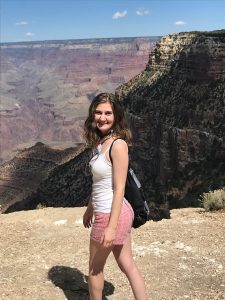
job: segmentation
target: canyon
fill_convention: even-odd
[[[220,188],[225,186],[225,29],[211,32],[188,32],[165,36],[155,44],[142,71],[122,84],[111,85],[111,90],[115,89],[116,98],[124,105],[127,117],[133,133],[133,143],[130,149],[130,162],[142,183],[151,213],[150,220],[138,229],[132,229],[132,242],[133,256],[141,271],[145,280],[148,296],[154,300],[177,299],[220,300],[225,299],[224,210],[207,212],[202,208],[189,206],[201,206],[201,193]],[[37,83],[31,71],[25,81],[21,80],[14,58],[5,59],[4,74],[8,76],[1,103],[1,149],[9,153],[1,156],[2,160],[0,167],[0,226],[1,237],[0,252],[1,264],[0,268],[1,300],[19,299],[88,299],[87,271],[89,231],[82,226],[82,218],[91,188],[91,178],[88,162],[90,158],[90,150],[82,143],[81,132],[82,122],[85,115],[85,105],[89,103],[93,94],[82,94],[78,108],[82,108],[75,118],[75,103],[71,104],[74,109],[62,111],[70,103],[65,102],[61,107],[57,91],[53,97],[47,94],[53,80],[56,73],[42,75],[46,84],[45,95],[38,91],[36,95],[41,99],[17,103],[12,94],[26,96],[30,86],[30,96]],[[132,299],[132,293],[126,278],[120,271],[111,254],[105,270],[104,299]],[[20,135],[11,145],[6,140],[2,140],[2,132],[5,138]],[[71,128],[77,128],[76,136],[77,140],[71,140]],[[10,145],[20,150],[9,155]],[[22,140],[30,134],[32,142]],[[27,81],[26,92],[21,86]],[[32,131],[31,124],[40,126]],[[25,50],[24,58],[29,55],[24,44]],[[69,88],[64,91],[69,99]],[[41,54],[32,54],[41,60]],[[38,43],[29,47],[40,48]],[[11,96],[8,102],[6,90]],[[37,119],[42,116],[42,121],[38,123]],[[48,135],[46,130],[47,123],[49,127]],[[44,139],[36,140],[37,135]],[[11,70],[8,74],[7,64]],[[53,116],[45,117],[52,112]],[[55,96],[59,102],[54,102]],[[31,61],[28,69],[31,70]],[[52,48],[56,47],[54,42]]]
[[[133,144],[130,150],[130,161],[143,185],[145,195],[150,207],[152,221],[170,217],[170,209],[175,208],[193,206],[201,206],[201,193],[225,186],[225,125],[224,120],[225,110],[225,30],[219,30],[210,32],[189,32],[170,35],[161,38],[152,49],[144,69],[125,83],[118,86],[115,90],[116,97],[124,105],[126,113],[133,135]],[[59,160],[52,163],[52,158],[44,154],[53,151],[49,146],[39,142],[31,148],[27,148],[17,154],[14,159],[0,166],[1,186],[1,212],[10,212],[23,209],[32,209],[39,205],[44,206],[64,207],[85,205],[90,194],[91,180],[90,172],[87,167],[90,156],[90,150],[80,143],[68,153],[61,149]],[[31,190],[25,180],[26,176],[35,183]],[[20,185],[12,183],[17,178],[24,182]],[[39,176],[40,170],[36,167],[41,165],[42,175]]]
[[[0,83],[1,89],[0,114],[1,141],[0,146],[0,163],[8,161],[14,157],[17,151],[32,146],[37,142],[41,142],[58,149],[65,149],[72,146],[76,146],[83,142],[82,131],[83,122],[91,100],[97,93],[105,91],[114,92],[117,87],[129,80],[145,68],[149,58],[149,54],[159,37],[142,37],[138,38],[125,38],[49,41],[35,42],[5,43],[0,44],[1,79]]]

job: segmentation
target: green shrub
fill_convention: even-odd
[[[39,203],[36,207],[36,209],[41,209],[46,208],[46,205],[41,203]]]
[[[222,189],[211,191],[207,193],[203,193],[202,198],[202,204],[206,211],[210,211],[214,210],[225,209],[225,188]]]

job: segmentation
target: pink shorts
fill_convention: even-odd
[[[113,243],[115,245],[123,245],[128,235],[130,234],[134,216],[133,210],[131,206],[125,198],[122,207],[121,212],[118,223],[116,231],[116,237]],[[92,224],[91,235],[90,234],[91,239],[96,240],[94,241],[100,242],[105,229],[107,226],[109,221],[110,215],[110,213],[96,212],[95,215],[94,223]]]

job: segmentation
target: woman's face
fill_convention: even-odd
[[[108,102],[104,102],[106,103],[101,103],[98,105],[97,106],[95,110],[94,119],[96,123],[97,128],[99,129],[102,134],[106,134],[112,128],[114,124],[114,115],[111,104]]]

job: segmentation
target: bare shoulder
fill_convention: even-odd
[[[111,154],[112,160],[115,164],[112,165],[119,167],[120,167],[127,163],[128,159],[128,147],[126,141],[125,141],[121,139],[118,139],[114,141],[113,146],[111,150]]]
[[[112,151],[118,152],[123,151],[127,151],[128,149],[128,147],[126,141],[125,141],[122,139],[118,139],[114,141],[112,149],[114,150]]]

